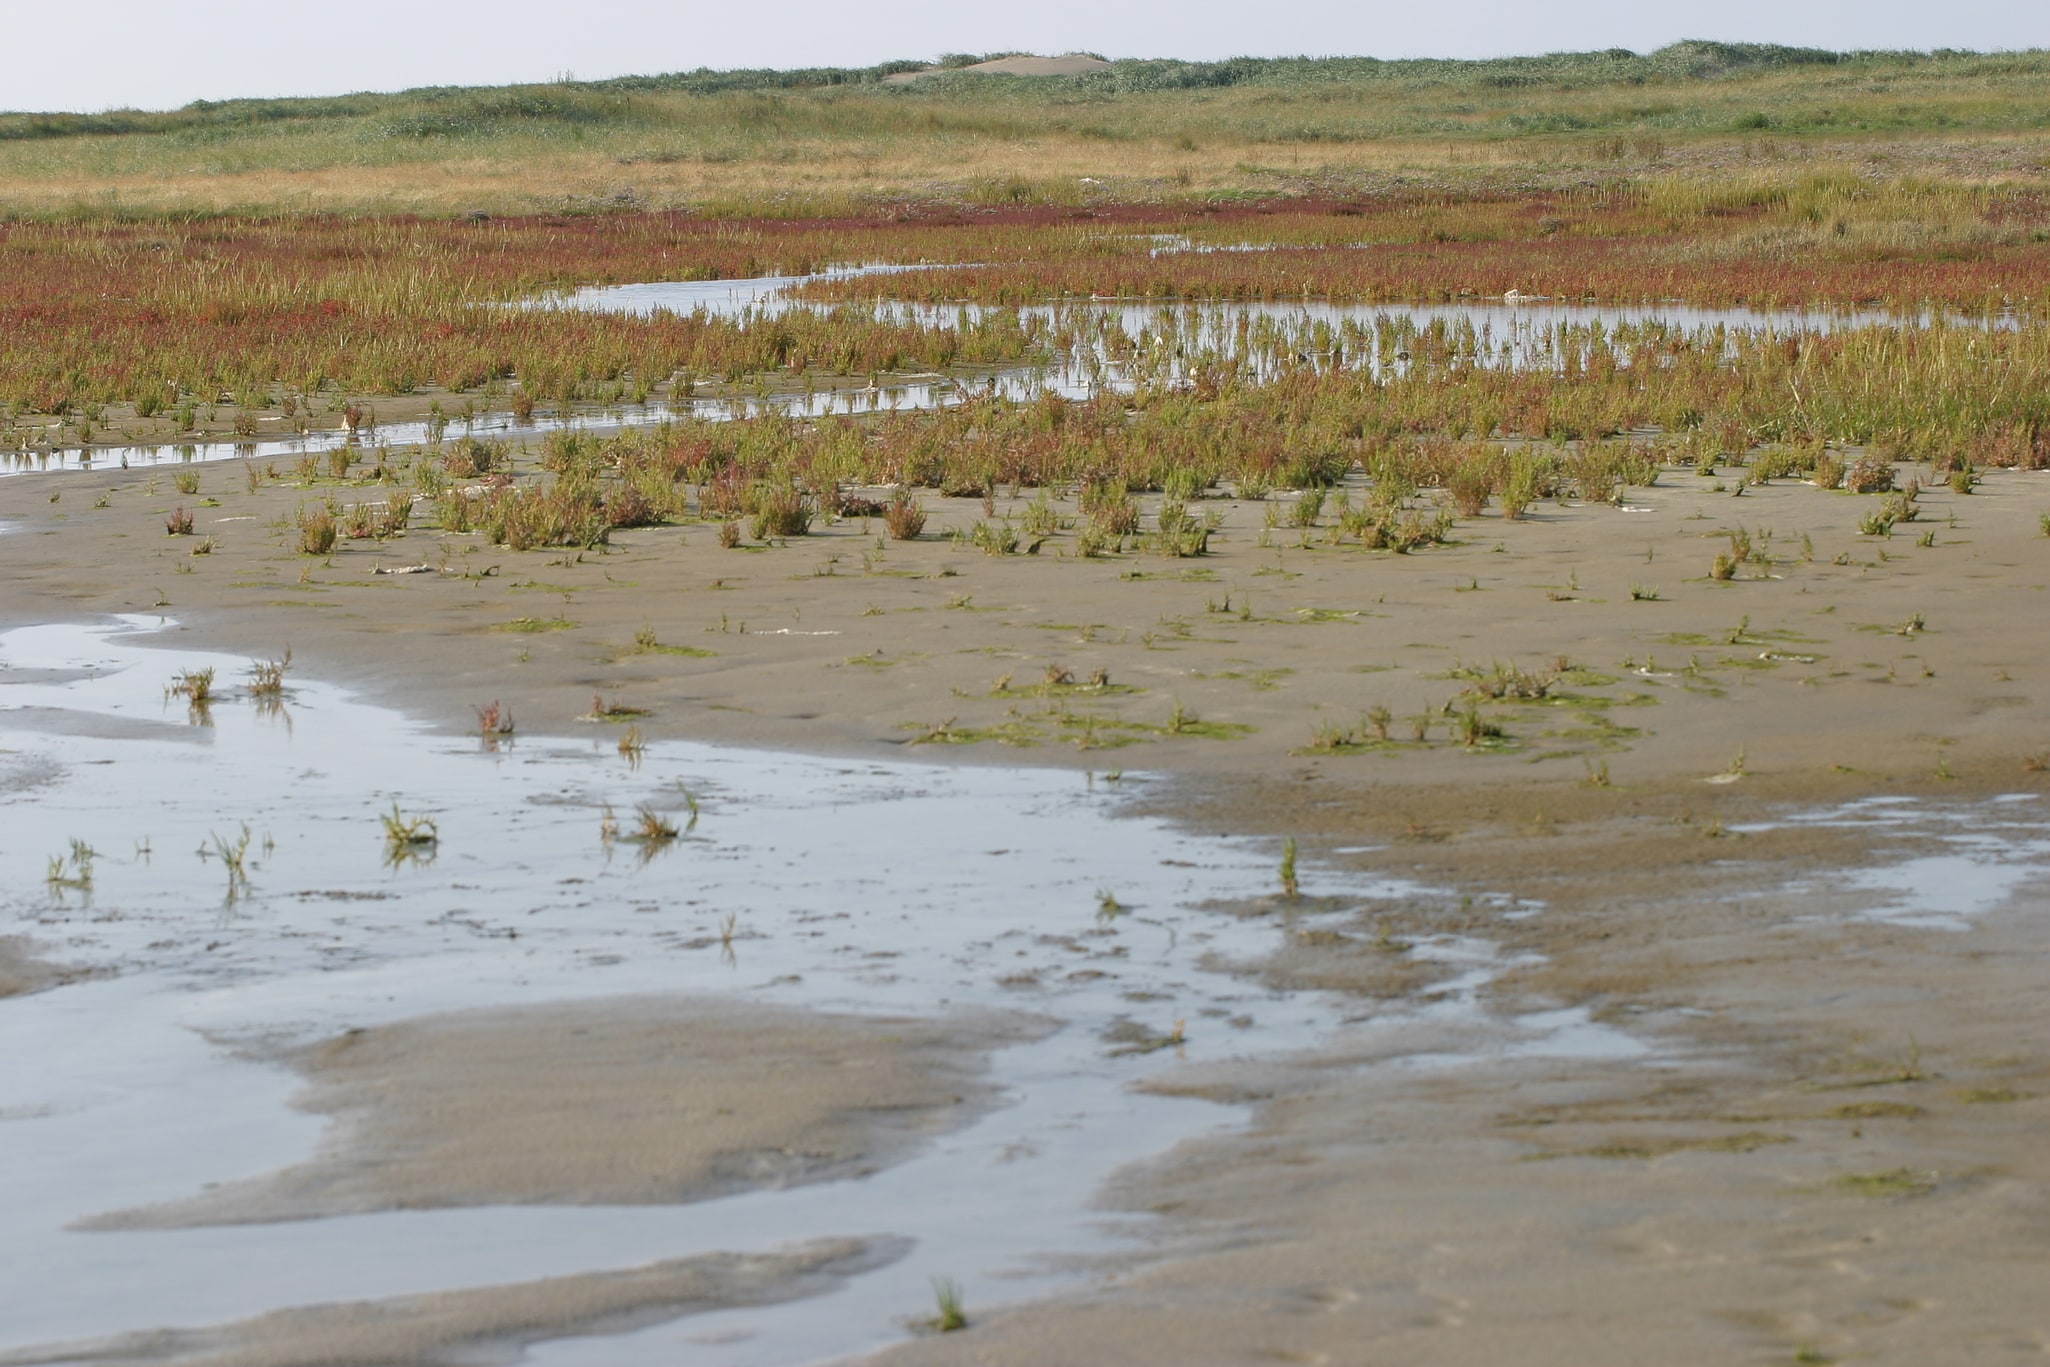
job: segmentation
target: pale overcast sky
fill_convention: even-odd
[[[583,78],[712,67],[858,65],[951,52],[1092,50],[1106,55],[1207,59],[1238,55],[1483,56],[1619,46],[1644,51],[1685,36],[1843,48],[1946,47],[1980,49],[2050,48],[2050,2],[2038,0],[1718,0],[1714,4],[1535,0],[1403,0],[1028,0],[999,4],[965,0],[568,0],[351,0],[315,5],[298,0],[0,0],[0,110],[91,110],[119,107],[168,108],[197,99],[548,80],[564,70]]]

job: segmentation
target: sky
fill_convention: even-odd
[[[94,111],[120,107],[171,108],[199,99],[393,90],[425,85],[496,84],[731,67],[864,66],[891,59],[1012,50],[1199,59],[1244,55],[1492,56],[1613,47],[1645,51],[1685,37],[1835,48],[1962,48],[1983,50],[2050,47],[2050,4],[2042,0],[1675,0],[1436,0],[1009,0],[578,0],[543,4],[528,0],[351,0],[321,6],[296,0],[0,0],[0,27],[12,56],[0,66],[0,109]]]

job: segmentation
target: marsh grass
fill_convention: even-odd
[[[1312,725],[1309,743],[1290,752],[1299,755],[1326,754],[1336,755],[1417,749],[1426,743],[1421,733],[1409,741],[1394,740],[1387,732],[1393,717],[1385,708],[1374,708],[1354,725],[1335,722],[1319,722]]]
[[[298,533],[298,550],[303,556],[326,557],[334,551],[339,535],[339,526],[334,510],[325,503],[308,506],[302,505],[295,514],[294,523]]]
[[[916,1332],[933,1334],[955,1332],[966,1329],[970,1322],[965,1312],[962,1289],[957,1281],[942,1276],[932,1281],[936,1309],[933,1315],[912,1321],[912,1326]]]
[[[283,694],[285,676],[291,665],[292,657],[289,648],[281,657],[267,661],[252,661],[249,668],[249,680],[246,686],[250,696],[257,698],[277,698]]]
[[[608,700],[598,693],[593,692],[590,710],[579,720],[609,723],[627,721],[649,716],[649,709],[633,706],[614,699]]]
[[[1007,521],[979,520],[955,534],[956,545],[982,550],[985,555],[1001,557],[1017,553],[1022,542],[1018,530]]]
[[[816,508],[811,499],[794,489],[778,489],[762,496],[754,513],[750,528],[752,536],[759,541],[803,536],[807,533],[816,514]]]
[[[1145,690],[1129,685],[1113,683],[1107,668],[1099,667],[1080,679],[1068,668],[1058,663],[1050,663],[1037,683],[1014,684],[1014,675],[1008,673],[995,680],[987,696],[1002,699],[1092,697],[1139,694]]]
[[[1452,714],[1455,733],[1461,744],[1469,750],[1506,748],[1510,743],[1507,732],[1501,724],[1483,715],[1476,703],[1470,703],[1465,709]]]
[[[167,696],[183,696],[194,709],[203,709],[209,706],[214,696],[215,668],[209,667],[181,671],[167,688]]]
[[[921,504],[907,493],[901,491],[891,497],[882,514],[889,537],[898,541],[916,541],[926,527],[927,515]]]
[[[1037,711],[1025,712],[1014,706],[1001,718],[987,725],[967,726],[954,716],[937,723],[905,722],[899,728],[912,733],[906,744],[972,745],[991,742],[1026,749],[1048,743],[1068,744],[1084,751],[1121,748],[1146,742],[1178,738],[1232,740],[1252,734],[1257,729],[1249,725],[1201,721],[1184,711],[1159,725],[1072,707],[1069,700],[1056,690]]]
[[[615,841],[635,846],[640,862],[644,865],[680,838],[683,833],[675,823],[647,802],[637,804],[634,824],[630,832],[621,835],[609,805],[605,808],[601,824],[601,838],[608,846]],[[724,942],[730,943],[730,925]]]
[[[636,810],[636,824],[634,833],[629,839],[645,843],[664,843],[678,838],[680,831],[678,827],[647,803],[640,803]]]
[[[696,647],[671,645],[661,642],[652,626],[644,623],[634,634],[634,654],[657,654],[691,658],[710,658],[716,656],[716,652]]]
[[[1496,662],[1485,671],[1471,667],[1457,667],[1452,672],[1452,677],[1469,679],[1467,692],[1480,699],[1491,701],[1542,701],[1551,695],[1563,671],[1557,668],[1541,670],[1526,670],[1511,664]]]
[[[93,865],[98,853],[87,842],[74,837],[70,842],[68,853],[49,858],[46,874],[46,884],[54,894],[60,895],[67,890],[90,893],[93,883]]]
[[[248,852],[252,841],[252,832],[245,822],[233,841],[216,832],[211,835],[209,844],[201,848],[202,858],[210,857],[220,859],[227,879],[226,899],[232,903],[249,888]]]
[[[479,734],[488,741],[510,736],[514,733],[515,725],[511,709],[495,699],[492,703],[475,707]]]
[[[645,754],[645,743],[637,725],[629,725],[618,741],[617,746],[618,755],[627,760],[631,767],[638,768]]]
[[[385,859],[388,866],[397,867],[409,861],[418,862],[430,857],[438,847],[438,827],[431,817],[406,817],[394,799],[390,812],[380,815],[385,848]]]

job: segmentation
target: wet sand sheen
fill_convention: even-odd
[[[333,1119],[329,1138],[313,1161],[181,1201],[106,1215],[81,1228],[141,1229],[302,1219],[390,1210],[496,1205],[677,1203],[755,1189],[856,1177],[885,1165],[934,1134],[965,1124],[993,1100],[983,1067],[989,1049],[1044,1033],[1049,1023],[992,1014],[919,1019],[859,1017],[662,997],[463,1012],[361,1029],[272,1056],[308,1079],[297,1107]]]
[[[632,1269],[374,1302],[309,1306],[202,1330],[162,1330],[0,1356],[5,1367],[89,1361],[112,1367],[395,1367],[489,1367],[519,1361],[527,1344],[568,1335],[626,1333],[645,1324],[717,1308],[768,1305],[822,1292],[902,1256],[905,1241],[882,1238],[871,1241],[824,1240],[774,1254],[722,1254],[670,1261]]]
[[[1355,993],[1358,1019],[1423,990],[1401,946],[1431,935],[1487,933],[1533,958],[1497,983],[1496,1009],[1579,1007],[1663,1044],[1657,1066],[1582,1060],[1432,1075],[1430,1038],[1365,1046],[1345,1033],[1299,1067],[1267,1060],[1153,1086],[1265,1107],[1259,1130],[1181,1151],[1121,1188],[1130,1207],[1178,1216],[1194,1256],[1132,1272],[1111,1292],[981,1323],[973,1346],[994,1361],[1344,1359],[1371,1340],[1389,1361],[1601,1361],[1615,1343],[1657,1344],[1671,1361],[1867,1352],[1896,1340],[1931,1362],[1961,1342],[1992,1361],[2050,1343],[2026,1290],[2042,1273],[2041,1130],[2050,1046],[2038,991],[2041,915],[1995,917],[1953,938],[1869,919],[1880,899],[1841,872],[1937,850],[1934,815],[1984,829],[1964,800],[2040,783],[2017,760],[2042,743],[2042,636],[2011,629],[2042,590],[2037,477],[1999,472],[1974,496],[1928,496],[1959,520],[1931,547],[1876,554],[1849,527],[1860,502],[1788,484],[1751,489],[1735,504],[1701,477],[1672,473],[1641,500],[1650,512],[1565,507],[1442,553],[1398,561],[1250,544],[1257,510],[1232,508],[1234,536],[1188,581],[1163,564],[987,560],[931,545],[891,548],[896,565],[939,578],[803,574],[812,556],[719,552],[696,532],[638,534],[602,562],[548,567],[570,625],[516,643],[480,633],[507,618],[558,610],[517,583],[540,560],[503,554],[506,581],[427,575],[338,612],[306,658],[406,695],[445,721],[500,695],[542,731],[602,689],[655,707],[647,729],[876,754],[908,718],[945,716],[1001,671],[1108,662],[1158,716],[1170,695],[1262,731],[1237,745],[1169,741],[1138,752],[1195,780],[1156,799],[1191,830],[1293,834],[1347,881],[1399,874],[1475,894],[1475,908],[1417,898],[1333,926],[1292,924],[1275,983]],[[1346,719],[1366,700],[1442,703],[1457,659],[1541,660],[1567,650],[1658,700],[1621,715],[1645,732],[1615,754],[1614,785],[1459,750],[1291,755],[1318,706]],[[148,558],[96,569],[79,518],[39,522],[62,563],[21,566],[23,592],[68,605],[134,606]],[[195,609],[187,636],[273,652],[320,598],[245,609],[227,586],[166,579]],[[1817,553],[1732,585],[1703,584],[1700,560],[1738,515],[1817,542]],[[1925,799],[1916,820],[1882,830],[1765,829],[1792,809],[1902,790]],[[655,602],[663,640],[717,646],[702,664],[625,647]],[[608,1357],[588,1342],[536,1350],[540,1360],[647,1361],[647,1341]],[[1813,664],[1765,659],[1766,633],[1799,633]],[[795,630],[704,633],[717,611]],[[1257,594],[1258,617],[1202,611],[1227,592]],[[958,1361],[960,1339],[905,1348],[909,1358]],[[1741,744],[1750,752],[1740,783],[1708,784]],[[299,561],[238,547],[243,573]],[[1636,602],[1627,585],[1656,573],[1665,596]],[[1888,1081],[1912,1038],[1922,1075]],[[1544,912],[1512,923],[1488,893]],[[1287,621],[1292,609],[1328,606],[1342,619]],[[939,609],[971,592],[989,614]],[[1917,1265],[1920,1248],[1942,1251],[1940,1276]]]

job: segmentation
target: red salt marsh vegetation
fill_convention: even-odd
[[[0,402],[13,414],[80,416],[117,404],[141,420],[220,400],[261,409],[325,394],[402,395],[428,387],[454,392],[517,387],[543,399],[644,399],[679,376],[731,380],[755,373],[852,375],[1010,363],[1042,351],[1042,324],[1004,311],[897,322],[865,307],[875,297],[1009,305],[1093,296],[1160,301],[1427,301],[1509,294],[1593,301],[1957,310],[2035,309],[2050,290],[2050,213],[2036,192],[1817,177],[1706,184],[1671,182],[1523,196],[1416,194],[1302,205],[990,209],[948,204],[835,220],[715,219],[640,213],[471,220],[327,217],[4,223],[0,236]],[[860,308],[792,311],[755,329],[722,319],[599,316],[570,310],[493,308],[577,285],[804,273],[832,263],[923,263],[920,272],[812,283],[805,296]],[[1260,250],[1158,250],[1165,235],[1193,246]]]

